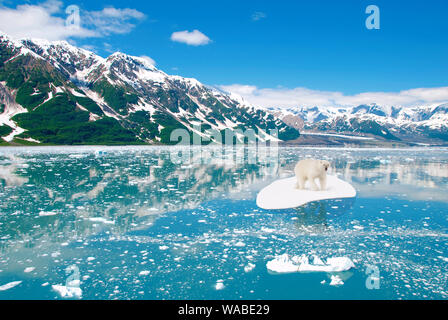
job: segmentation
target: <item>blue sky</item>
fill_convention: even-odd
[[[448,84],[448,0],[402,1],[398,0],[292,1],[201,1],[197,0],[181,1],[47,1],[12,1],[4,0],[0,11],[5,10],[19,10],[19,6],[24,4],[45,7],[51,18],[65,18],[65,7],[76,4],[81,10],[81,22],[87,30],[100,31],[95,35],[61,36],[80,46],[86,46],[104,57],[117,50],[136,56],[144,55],[153,58],[158,68],[168,73],[196,78],[203,83],[231,88],[243,95],[260,95],[267,90],[286,94],[297,88],[319,92],[339,93],[347,97],[369,92],[394,93],[417,88],[446,88]],[[173,33],[195,30],[206,39],[201,46],[173,41]],[[380,8],[380,30],[369,30],[365,27],[366,7],[373,4]],[[123,14],[114,21],[111,14],[100,24],[105,8],[114,8]],[[115,24],[118,29],[107,28],[108,23]],[[0,21],[0,29],[15,28],[2,26]],[[58,6],[59,10],[50,8]]]

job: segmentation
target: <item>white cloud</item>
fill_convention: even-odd
[[[291,89],[285,88],[260,88],[248,85],[233,84],[219,86],[222,90],[240,95],[247,101],[255,105],[266,107],[280,107],[284,108],[301,106],[346,107],[375,103],[380,105],[409,107],[423,105],[435,105],[448,102],[448,87],[428,88],[420,88],[405,90],[398,92],[367,92],[351,95],[346,95],[341,92],[325,91],[314,90],[300,87]]]
[[[258,21],[267,17],[267,15],[263,12],[257,12],[253,13],[251,17],[252,21]]]
[[[171,36],[171,40],[177,42],[179,42],[194,46],[205,45],[211,42],[211,40],[204,34],[198,30],[194,29],[196,30],[190,31],[192,32],[186,30],[184,31],[174,32]]]
[[[144,14],[134,9],[124,8],[126,9],[118,9],[111,7],[107,7],[100,11],[82,12],[81,20],[85,20],[84,22],[85,24],[93,27],[98,33],[102,35],[119,34],[125,34],[130,32],[135,26],[134,21],[144,20],[145,16]]]
[[[145,60],[145,61],[153,66],[157,65],[156,64],[155,60],[148,56],[144,55],[139,57],[144,60]]]
[[[81,24],[78,28],[66,26],[66,18],[65,7],[62,1],[54,0],[48,0],[40,4],[30,5],[31,4],[18,5],[14,8],[5,7],[0,5],[0,30],[15,38],[40,38],[50,40],[65,40],[72,38],[103,37],[112,34],[121,34],[130,32],[135,26],[135,22],[145,18],[144,14],[134,9],[118,9],[111,7],[106,8],[100,11],[80,11],[80,20]]]

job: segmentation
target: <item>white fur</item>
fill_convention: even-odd
[[[331,164],[327,161],[324,160],[306,159],[298,162],[294,170],[297,179],[297,183],[296,187],[299,189],[305,189],[305,182],[309,181],[311,188],[311,190],[315,191],[319,190],[319,189],[314,179],[319,179],[320,186],[320,190],[326,190],[327,170]]]

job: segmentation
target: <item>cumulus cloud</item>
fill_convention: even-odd
[[[103,37],[112,34],[121,34],[130,32],[135,26],[135,22],[145,18],[144,14],[134,9],[118,9],[111,7],[106,8],[100,11],[80,11],[80,24],[78,27],[66,26],[66,20],[68,15],[65,11],[65,7],[62,1],[56,0],[48,0],[42,3],[17,5],[15,8],[12,8],[0,5],[0,30],[15,38],[40,38],[50,40],[65,40],[72,38]]]
[[[139,57],[144,60],[145,60],[145,61],[153,66],[157,65],[156,64],[155,60],[148,56],[144,55]]]
[[[263,12],[254,12],[251,17],[252,21],[258,21],[267,17],[267,15]]]
[[[285,88],[259,88],[255,86],[247,85],[234,84],[232,85],[223,85],[219,86],[222,90],[242,96],[247,101],[255,105],[266,107],[279,107],[283,108],[303,106],[306,107],[318,106],[329,107],[350,107],[365,104],[375,103],[380,105],[389,106],[398,106],[409,107],[425,105],[435,105],[448,102],[448,87],[426,88],[419,88],[394,92],[367,92],[351,95],[346,95],[341,92],[331,91],[321,91],[300,87],[291,89]]]
[[[101,35],[120,34],[125,34],[130,32],[135,26],[135,22],[142,20],[146,17],[144,14],[134,9],[124,8],[126,9],[118,9],[111,7],[107,7],[100,11],[84,12],[83,19],[85,19],[86,25],[91,26]]]
[[[194,29],[196,30],[190,31],[192,32],[186,30],[184,31],[180,31],[172,33],[171,38],[172,41],[183,43],[190,45],[196,46],[205,45],[211,42],[210,38],[198,30]]]

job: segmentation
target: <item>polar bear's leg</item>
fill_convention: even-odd
[[[304,189],[305,187],[306,177],[300,176],[299,177],[298,175],[297,180],[296,188],[300,189]]]
[[[327,184],[327,177],[328,176],[324,175],[320,177],[319,178],[320,186],[321,188],[319,189],[323,191],[326,190]]]
[[[313,191],[318,191],[319,189],[315,181],[315,179],[308,179],[310,182],[312,192]]]

